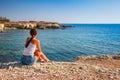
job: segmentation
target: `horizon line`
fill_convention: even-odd
[[[110,23],[112,22],[89,22],[91,23],[85,22],[65,22],[53,21],[48,21],[40,20],[42,21],[38,20],[40,21],[36,20],[23,20],[24,21],[28,22],[32,21],[39,22],[43,21],[44,22],[57,22],[61,24],[120,24],[120,23],[116,22]],[[16,21],[11,21],[10,19],[10,22],[18,22],[22,21],[22,20]]]

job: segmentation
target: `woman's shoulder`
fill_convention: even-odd
[[[35,42],[40,43],[40,40],[36,39],[34,39]]]

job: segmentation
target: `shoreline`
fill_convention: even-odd
[[[81,56],[77,57],[75,61],[73,62],[55,62],[55,61],[43,63],[38,62],[32,65],[23,65],[19,63],[21,62],[14,62],[4,63],[0,64],[0,73],[3,73],[1,74],[0,75],[0,79],[8,79],[21,80],[25,79],[30,80],[40,80],[38,79],[45,80],[78,80],[111,80],[120,80],[120,55],[114,56],[105,55],[103,56]]]
[[[66,26],[61,24],[57,22],[52,22],[38,21],[19,21],[17,22],[0,22],[0,31],[9,30],[23,29],[30,29],[34,28],[46,30],[49,29],[63,29],[68,28],[73,26]]]

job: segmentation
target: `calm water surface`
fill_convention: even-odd
[[[52,60],[59,61],[73,61],[77,56],[98,55],[108,54],[111,55],[115,55],[119,53],[120,53],[120,25],[118,24],[65,24],[73,26],[72,28],[61,29],[41,30],[38,29],[38,34],[37,38],[41,41],[41,46],[42,50],[47,56],[49,58]],[[20,60],[22,53],[23,53],[25,41],[27,37],[30,37],[29,32],[29,30],[9,30],[2,33],[0,33],[0,62],[3,62],[16,61]]]

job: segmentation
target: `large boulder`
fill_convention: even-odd
[[[110,60],[116,58],[120,58],[116,56],[117,57],[107,55],[103,55],[99,56],[94,55],[92,56],[78,56],[75,60],[75,61],[84,60]]]

